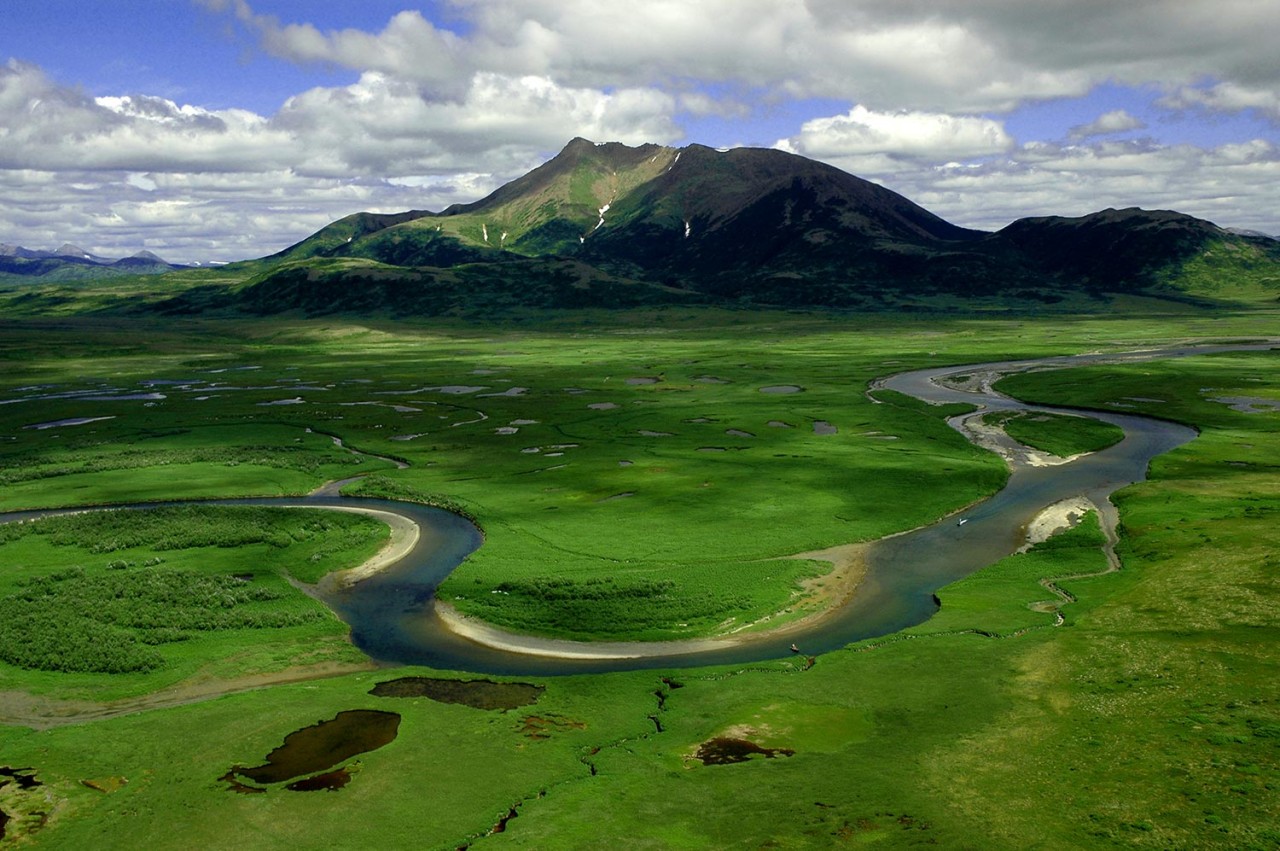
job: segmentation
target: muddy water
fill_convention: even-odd
[[[278,783],[324,771],[353,756],[380,748],[396,738],[400,720],[399,714],[372,710],[350,710],[338,713],[335,718],[294,732],[285,737],[284,743],[269,753],[264,764],[253,768],[234,767],[227,774],[263,784]],[[308,784],[293,783],[301,791],[324,788],[339,788],[349,780],[347,772],[331,772],[308,779]]]
[[[487,680],[458,680],[424,677],[406,677],[378,683],[369,693],[374,696],[400,698],[426,697],[437,702],[465,705],[472,708],[490,710],[505,710],[517,708],[535,703],[546,687],[525,683],[500,683]]]
[[[793,756],[795,751],[788,748],[765,748],[749,740],[725,737],[717,737],[702,743],[694,757],[706,765],[725,765],[746,762],[757,756],[771,759],[781,756]]]

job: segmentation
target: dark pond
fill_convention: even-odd
[[[778,756],[792,756],[796,751],[788,748],[764,748],[748,740],[728,737],[716,737],[701,744],[696,754],[696,758],[702,761],[704,765],[721,765],[745,762],[757,755],[772,759]]]
[[[344,767],[333,771],[327,772],[297,781],[286,786],[287,790],[304,792],[311,791],[335,791],[344,787],[350,782],[352,775],[348,768]]]
[[[219,782],[228,783],[227,790],[235,792],[239,794],[263,794],[267,792],[265,788],[247,785],[236,779],[235,774],[236,769],[234,768],[227,771],[225,774],[218,778]]]
[[[26,768],[18,769],[5,766],[0,768],[0,789],[12,782],[20,789],[28,790],[40,787],[42,783],[36,779],[34,769]]]
[[[383,697],[425,697],[441,703],[460,704],[479,709],[494,710],[508,710],[535,703],[546,687],[525,683],[502,683],[485,680],[473,680],[469,681],[422,677],[405,677],[378,683],[368,694]]]
[[[236,776],[259,783],[279,783],[326,770],[353,756],[380,748],[396,738],[400,721],[400,714],[373,710],[349,710],[338,713],[335,718],[294,732],[285,737],[284,743],[269,754],[264,764],[253,768],[233,767],[227,775],[228,782]],[[335,786],[319,786],[318,788],[339,788]]]
[[[41,782],[36,779],[34,769],[26,768],[14,768],[3,765],[0,769],[0,789],[10,785],[16,785],[18,789],[26,791],[41,787]],[[0,809],[0,840],[5,837],[7,823],[11,820],[11,816]]]

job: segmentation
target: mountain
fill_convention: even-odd
[[[0,244],[0,281],[16,282],[35,281],[46,283],[89,281],[126,275],[157,274],[183,269],[188,267],[171,264],[149,251],[141,251],[129,257],[114,260],[94,254],[67,242],[54,251],[34,250],[15,245]]]
[[[87,261],[99,264],[104,264],[112,262],[104,258],[90,254],[84,249],[69,243],[65,243],[51,254],[56,257]]]
[[[254,310],[437,312],[511,306],[571,307],[669,303],[850,307],[894,307],[1014,303],[1081,305],[1126,294],[1207,303],[1215,297],[1180,286],[1181,270],[1218,252],[1217,260],[1248,261],[1255,274],[1255,298],[1275,298],[1274,277],[1267,271],[1280,261],[1277,242],[1223,230],[1211,223],[1171,211],[1107,210],[1077,218],[1043,217],[1020,220],[993,234],[953,225],[895,192],[825,164],[779,150],[598,144],[578,138],[547,162],[478,201],[435,212],[359,213],[345,217],[276,255],[238,266],[251,277],[238,293],[205,292],[166,307],[183,312],[218,304]]]
[[[1232,227],[1226,229],[1231,233],[1242,236],[1260,238],[1280,241],[1280,236],[1250,229]]]

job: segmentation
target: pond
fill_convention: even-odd
[[[425,677],[406,677],[378,683],[368,694],[383,697],[403,698],[424,697],[442,703],[459,704],[478,709],[495,710],[508,710],[536,703],[538,699],[545,690],[544,686],[518,682],[503,683],[486,680],[460,680]]]
[[[350,781],[349,770],[327,771],[340,763],[354,756],[381,748],[396,738],[400,722],[400,714],[375,710],[349,710],[338,713],[335,718],[300,729],[286,736],[282,745],[271,751],[262,765],[249,768],[234,766],[220,778],[234,791],[244,792],[262,788],[246,785],[244,779],[259,784],[275,784],[306,777],[305,781],[297,782],[285,787],[298,792],[340,788]]]

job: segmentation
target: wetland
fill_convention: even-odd
[[[394,556],[348,574],[348,579],[319,586],[315,592],[351,626],[353,643],[378,661],[507,674],[557,674],[624,670],[629,668],[729,664],[785,657],[797,647],[812,655],[831,651],[863,639],[889,634],[923,622],[936,610],[936,589],[1013,553],[1026,543],[1028,525],[1050,506],[1072,497],[1083,497],[1100,507],[1106,535],[1115,540],[1115,517],[1108,498],[1116,488],[1141,480],[1151,459],[1193,438],[1195,432],[1171,423],[1129,415],[1075,413],[1076,417],[1101,417],[1125,438],[1066,465],[1027,464],[1017,452],[1005,453],[1011,472],[1002,490],[966,510],[962,529],[948,519],[873,543],[865,556],[869,569],[855,575],[849,586],[827,597],[828,605],[789,622],[741,633],[675,641],[588,642],[519,635],[471,619],[434,599],[439,584],[481,544],[481,531],[453,515],[408,504],[322,496],[309,503],[253,501],[252,505],[298,505],[371,512],[376,516],[398,517],[416,530]],[[1022,403],[989,389],[957,385],[949,376],[982,373],[994,377],[1043,369],[1051,362],[1055,368],[1224,352],[1218,347],[961,366],[904,373],[878,380],[875,387],[907,394],[932,406],[962,403],[973,409],[954,418],[953,427],[966,434],[966,424],[1000,411],[1052,415],[1052,409]],[[565,599],[597,599],[588,587],[561,592]],[[837,434],[829,424],[815,421],[816,434]]]
[[[819,848],[856,834],[893,846],[928,837],[953,848],[980,834],[993,846],[1267,847],[1276,799],[1276,596],[1272,582],[1280,429],[1270,408],[1280,376],[1270,342],[1253,351],[1178,347],[1184,340],[1267,339],[1269,316],[1107,321],[852,319],[721,316],[555,329],[331,322],[196,324],[137,343],[132,330],[10,326],[0,353],[22,350],[0,405],[5,511],[183,501],[190,529],[255,526],[220,512],[282,511],[254,540],[162,548],[162,537],[127,537],[133,521],[80,527],[21,523],[22,537],[1,543],[0,598],[100,614],[163,661],[131,672],[42,670],[0,660],[0,753],[40,787],[0,782],[6,836],[38,847],[113,846],[127,823],[131,842],[179,849],[216,834],[226,845],[271,845],[278,826],[293,847],[573,845],[592,811],[590,842],[707,845],[773,840]],[[141,625],[89,604],[161,573],[218,601],[308,615],[297,624],[196,631],[186,622]],[[356,711],[397,715],[395,740],[284,776],[271,768],[277,750]],[[421,533],[401,557],[354,576],[397,537],[378,516],[301,509],[355,506],[411,518]],[[733,645],[649,658],[556,658],[566,650],[727,641]],[[440,627],[460,649],[434,644],[431,624],[443,609],[492,631],[490,645]],[[494,373],[511,380],[467,393],[434,393]],[[258,586],[278,596],[235,603],[235,594]],[[1081,413],[1126,435],[1080,427]],[[913,381],[929,383],[936,406],[915,396]],[[29,430],[91,414],[112,419]],[[218,389],[190,380],[217,370]],[[730,437],[732,452],[699,452]],[[848,633],[838,622],[867,605]],[[1064,817],[1044,821],[1046,800]],[[182,810],[183,824],[153,815]],[[549,652],[527,653],[533,635]]]

